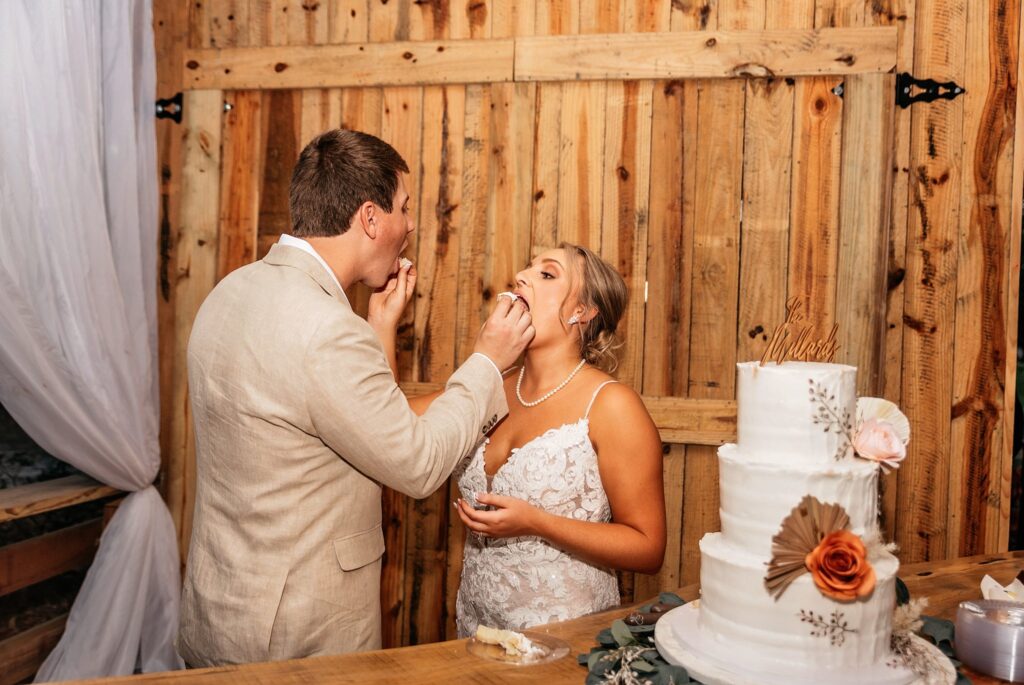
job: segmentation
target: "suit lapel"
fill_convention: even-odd
[[[305,273],[311,278],[327,293],[345,304],[350,306],[347,296],[332,276],[316,258],[299,248],[275,243],[263,260],[266,264],[296,268]]]

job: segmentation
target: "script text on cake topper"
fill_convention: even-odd
[[[787,314],[785,322],[776,328],[760,361],[761,366],[771,360],[780,364],[787,360],[831,362],[839,346],[836,340],[838,324],[833,325],[827,337],[823,339],[814,338],[814,326],[807,323],[803,310],[803,300],[798,297],[791,297],[786,302]]]

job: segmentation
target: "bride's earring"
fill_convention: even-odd
[[[577,314],[573,314],[568,320],[568,325],[573,325],[579,323],[579,317]]]

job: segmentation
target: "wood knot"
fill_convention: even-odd
[[[775,78],[774,72],[765,65],[754,63],[745,63],[735,66],[731,71],[732,75],[738,77],[767,78]]]
[[[281,62],[277,62],[274,67],[274,71],[278,73],[282,72],[287,69],[288,64]]]
[[[195,60],[189,60],[186,64],[186,68],[193,70],[198,68],[199,67],[199,63]]]
[[[851,54],[843,54],[836,58],[835,61],[842,63],[848,66],[853,66],[856,61],[856,57]]]
[[[630,177],[630,173],[625,167],[620,165],[617,169],[618,177],[623,181],[627,181]]]
[[[717,42],[716,38],[713,37],[708,39],[705,43],[706,47],[710,47],[709,48],[717,46]]]

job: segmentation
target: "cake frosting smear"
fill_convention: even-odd
[[[737,364],[737,442],[719,447],[721,531],[707,534],[701,539],[700,600],[694,621],[679,638],[687,644],[685,652],[716,665],[714,682],[752,682],[905,683],[915,681],[914,673],[894,662],[891,641],[898,560],[881,541],[878,524],[878,477],[883,466],[895,467],[905,454],[902,428],[858,414],[855,367],[830,363],[788,361],[780,364],[751,362]],[[889,446],[863,457],[854,448],[868,439]],[[857,436],[864,425],[878,429],[882,438]],[[739,675],[734,679],[721,676],[734,668]],[[659,632],[674,629],[659,623]]]

